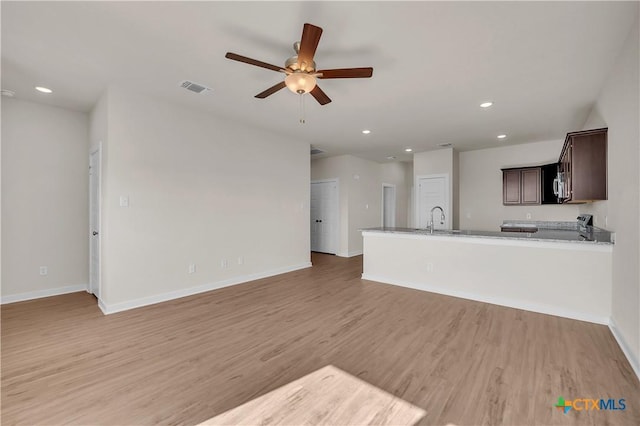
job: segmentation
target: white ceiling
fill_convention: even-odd
[[[19,98],[88,112],[109,84],[122,85],[241,123],[299,138],[334,155],[348,153],[382,162],[392,154],[402,161],[412,158],[402,150],[409,145],[417,152],[436,148],[439,143],[448,142],[460,150],[565,138],[564,134],[582,126],[639,12],[637,2],[134,2],[2,2],[2,88],[15,91]],[[372,66],[375,74],[369,79],[320,80],[320,85],[334,102],[321,107],[308,95],[306,101],[306,124],[300,125],[298,96],[285,89],[261,101],[253,96],[283,79],[283,74],[224,59],[227,50],[277,65],[293,54],[291,44],[299,39],[305,21],[325,29],[315,57],[319,69]],[[185,78],[213,88],[208,95],[196,95],[177,86]],[[35,85],[48,86],[56,91],[50,96],[33,91]],[[484,110],[477,105],[486,100],[494,101],[494,107]],[[509,136],[502,143],[495,138],[502,132]],[[370,136],[360,133],[364,128],[372,130]]]

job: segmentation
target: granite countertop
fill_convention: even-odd
[[[581,233],[574,225],[572,230],[570,227],[547,228],[543,225],[537,227],[539,231],[530,233],[524,232],[482,231],[466,230],[435,230],[432,235],[427,229],[388,227],[382,227],[362,229],[360,231],[366,231],[405,234],[413,234],[429,236],[466,237],[479,238],[512,239],[517,240],[540,241],[547,241],[611,245],[611,233],[601,229],[592,227],[586,232]],[[534,226],[531,222],[527,226]]]

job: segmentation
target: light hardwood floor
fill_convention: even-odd
[[[600,425],[609,424],[640,425],[640,384],[606,326],[538,314],[361,280],[362,257],[346,259],[313,254],[313,268],[104,317],[90,294],[80,293],[1,306],[1,408],[2,424],[197,424],[318,369],[331,364],[427,411],[423,424]],[[626,411],[589,411],[562,413],[553,407],[559,396],[566,398],[625,398]]]
[[[197,426],[221,426],[245,424],[254,425],[275,425],[279,426],[300,425],[363,425],[373,424],[381,426],[413,426],[426,415],[425,411],[333,366],[329,365],[311,373],[202,423]]]

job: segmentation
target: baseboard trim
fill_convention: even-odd
[[[363,273],[362,279],[400,286],[455,297],[523,310],[550,315],[583,321],[604,325],[609,325],[610,321],[608,317],[602,317],[588,313],[567,310],[552,306],[524,302],[511,299],[499,298],[471,293],[452,290],[443,287],[395,279]]]
[[[99,300],[98,304],[103,313],[106,315],[155,304],[189,296],[243,283],[256,280],[311,267],[311,262],[304,263],[275,269],[263,272],[245,275],[199,286],[160,294],[156,295],[113,304],[109,304]]]
[[[41,290],[13,295],[3,296],[0,299],[0,304],[8,304],[17,302],[30,300],[72,293],[88,290],[88,284],[78,285],[68,286],[50,289]]]
[[[361,255],[363,254],[363,250],[357,250],[353,251],[345,252],[340,252],[336,253],[336,256],[341,257],[348,258]]]
[[[629,346],[623,335],[620,332],[612,316],[608,325],[614,337],[631,366],[634,372],[640,381],[640,363]]]
[[[102,300],[98,299],[98,306],[105,316],[106,315],[108,314],[108,309],[107,307]]]

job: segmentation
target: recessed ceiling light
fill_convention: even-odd
[[[411,152],[414,150],[411,148],[405,148],[405,150],[403,151],[407,152]]]
[[[502,139],[506,138],[507,135],[505,134],[501,134],[497,136],[498,139]]]
[[[493,103],[491,102],[485,102],[480,104],[480,107],[485,108],[487,108],[493,105]]]
[[[40,92],[49,94],[53,92],[51,89],[44,87],[40,86],[36,86],[35,89]]]
[[[389,159],[387,160],[393,160],[397,158],[394,156],[389,156],[385,158]]]
[[[361,131],[363,132],[361,133],[366,134],[370,134],[371,132],[370,130],[366,129]]]

